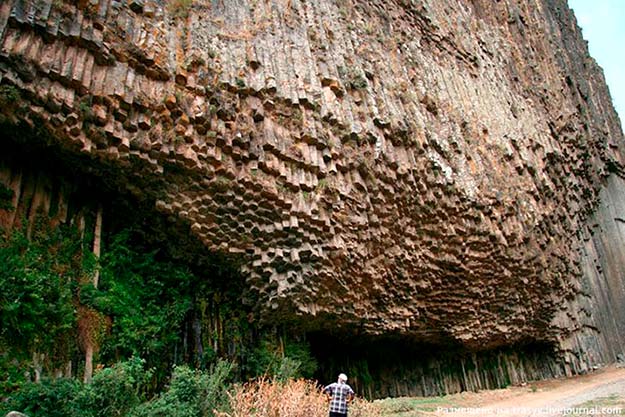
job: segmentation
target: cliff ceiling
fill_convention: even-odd
[[[563,0],[381,1],[337,0],[208,1],[108,0],[4,0],[0,5],[0,72],[4,123],[33,131],[86,172],[121,185],[127,192],[150,202],[159,213],[180,222],[211,252],[229,253],[239,259],[255,300],[258,317],[268,321],[296,321],[312,330],[339,328],[371,335],[399,334],[425,342],[455,341],[471,349],[508,345],[528,340],[559,342],[586,325],[579,299],[590,295],[583,285],[585,228],[609,177],[622,176],[625,148],[622,131],[599,67],[590,57],[573,15]]]

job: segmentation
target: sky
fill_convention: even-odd
[[[625,0],[568,0],[568,4],[574,11],[579,25],[582,29],[583,37],[588,41],[590,54],[604,70],[605,76],[615,108],[620,117],[622,127],[625,120]]]

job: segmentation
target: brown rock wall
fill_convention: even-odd
[[[608,171],[622,173],[624,139],[600,70],[589,56],[571,12],[562,1],[350,1],[195,1],[188,10],[176,10],[161,1],[130,2],[98,0],[78,4],[46,0],[10,0],[0,3],[0,82],[17,90],[25,102],[2,108],[6,119],[45,130],[53,145],[125,180],[129,192],[154,200],[157,211],[185,222],[208,250],[239,255],[250,286],[258,292],[258,316],[265,320],[296,320],[310,329],[338,328],[373,335],[392,333],[414,336],[425,342],[457,342],[471,349],[487,349],[529,340],[557,343],[574,353],[585,345],[566,341],[580,328],[594,338],[598,329],[586,326],[579,295],[582,291],[579,231],[594,207]],[[572,368],[579,371],[593,361],[572,355]]]

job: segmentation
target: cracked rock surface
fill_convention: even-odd
[[[623,191],[624,138],[600,69],[590,57],[572,13],[563,0],[516,1],[345,0],[195,1],[187,8],[174,8],[163,1],[85,0],[4,0],[0,5],[0,82],[17,90],[24,101],[1,109],[8,121],[45,129],[64,152],[89,158],[90,164],[125,179],[128,192],[153,200],[156,211],[188,224],[189,233],[201,240],[207,251],[229,253],[239,258],[262,320],[294,321],[313,331],[330,327],[371,335],[402,334],[428,343],[455,342],[475,351],[529,341],[556,342],[575,371],[612,357],[625,334],[607,342],[601,331],[612,308],[625,323],[624,304],[597,305],[597,287],[625,299],[623,269],[592,270],[592,255],[608,264],[624,254],[617,244],[611,255],[590,242],[603,239],[588,221],[598,207]],[[611,227],[623,240],[622,220]],[[605,210],[597,216],[614,221]]]

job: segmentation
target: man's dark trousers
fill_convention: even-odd
[[[330,412],[329,415],[329,417],[347,417],[347,415],[346,413]]]

